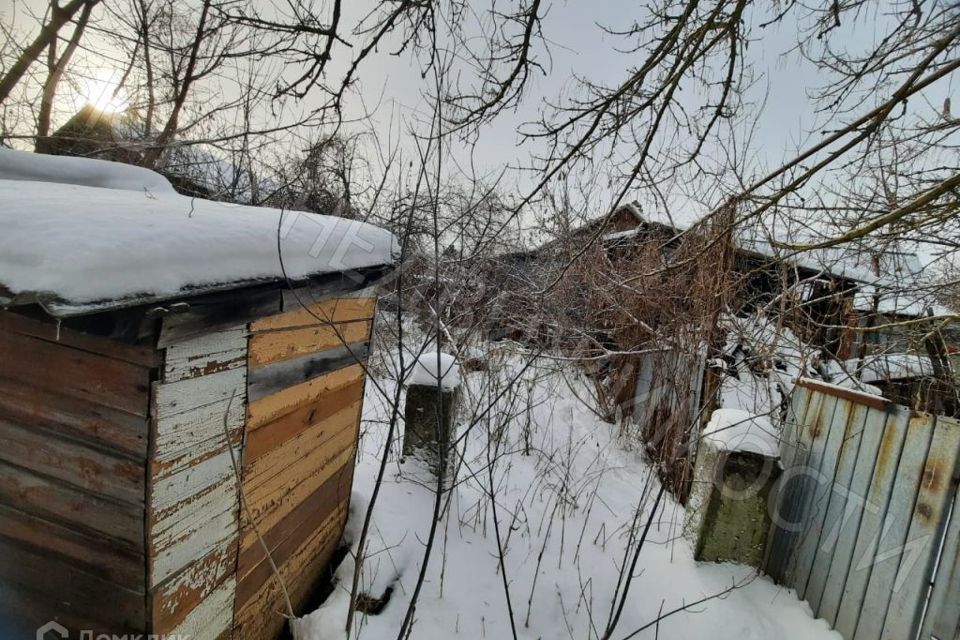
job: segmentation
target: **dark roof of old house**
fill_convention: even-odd
[[[782,260],[792,265],[806,277],[820,275],[846,281],[858,289],[855,298],[856,308],[894,315],[919,316],[931,311],[936,315],[945,315],[952,312],[933,300],[912,284],[921,278],[923,268],[916,253],[888,250],[878,255],[855,245],[850,245],[800,252],[788,252],[777,248],[765,230],[757,229],[752,233],[738,228],[734,241],[739,255],[764,260]],[[635,242],[642,242],[652,233],[658,233],[671,241],[680,237],[689,228],[667,216],[643,213],[638,203],[630,202],[619,207],[611,217],[592,220],[570,233],[570,237],[555,239],[527,251],[511,253],[512,259],[530,262],[537,256],[554,252],[558,245],[575,237],[590,238],[598,234],[605,246],[625,246]]]

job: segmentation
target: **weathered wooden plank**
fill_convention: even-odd
[[[190,531],[183,537],[171,542],[162,548],[158,545],[152,557],[151,588],[211,554],[229,554],[235,545],[238,531],[237,513],[234,509],[217,514],[207,513],[202,529]]]
[[[905,442],[895,472],[895,477],[887,511],[884,517],[879,540],[872,562],[872,567],[855,636],[855,640],[875,640],[881,637],[884,621],[890,602],[904,545],[906,541],[912,513],[920,486],[920,482],[933,433],[934,419],[928,415],[920,415],[909,419]]]
[[[234,576],[229,576],[218,588],[189,612],[183,621],[169,632],[171,636],[193,640],[216,640],[221,637],[224,632],[230,629],[233,623],[233,607],[235,598],[236,584]]]
[[[918,491],[909,525],[909,529],[899,554],[899,565],[892,587],[893,594],[887,610],[881,637],[891,639],[912,637],[920,623],[927,593],[940,545],[941,523],[948,513],[951,484],[960,452],[960,424],[948,418],[938,417],[927,457],[923,464]],[[911,442],[912,446],[919,447],[919,443]]]
[[[259,486],[280,475],[292,477],[296,469],[304,469],[305,474],[311,473],[310,469],[298,464],[301,459],[313,456],[318,450],[330,447],[339,447],[356,439],[356,426],[359,420],[361,403],[357,400],[334,414],[314,424],[248,464],[244,468],[244,487],[248,494],[255,491]]]
[[[957,486],[959,468],[955,474],[953,488],[954,494],[950,518],[946,524],[943,552],[930,596],[929,605],[919,638],[926,640],[933,637],[946,638],[960,634],[960,491]]]
[[[136,365],[23,335],[0,331],[0,377],[13,380],[63,395],[84,399],[140,416],[147,416],[149,397],[150,369]]]
[[[171,476],[185,478],[181,474],[188,469],[202,469],[201,464],[212,458],[219,458],[224,471],[232,471],[232,465],[224,465],[223,453],[227,453],[227,434],[238,458],[240,458],[245,412],[245,349],[241,360],[229,369],[155,386],[156,406],[154,454],[151,469],[155,484]],[[242,335],[232,335],[227,343],[233,348],[239,343],[244,345],[246,338]],[[196,341],[189,341],[187,353],[196,353]],[[167,350],[178,350],[177,344]],[[206,342],[208,348],[216,346]]]
[[[71,638],[80,638],[83,631],[93,635],[117,633],[123,623],[108,606],[93,607],[79,606],[49,583],[39,586],[28,586],[16,583],[0,573],[0,629],[4,630],[4,640],[34,639],[38,628],[52,620],[66,627]],[[107,602],[113,594],[108,590],[101,596]],[[69,581],[71,575],[59,576],[62,581]],[[141,627],[124,629],[128,631],[138,631]]]
[[[146,460],[148,426],[147,418],[104,406],[88,400],[61,395],[54,391],[44,390],[17,380],[0,378],[0,414],[21,424],[41,427],[53,433],[86,442],[109,451],[114,451],[140,461]]]
[[[250,343],[250,365],[251,369],[291,359],[356,343],[364,343],[369,340],[372,322],[368,320],[320,326],[262,333],[251,336]]]
[[[237,296],[235,292],[225,296],[208,296],[209,303],[202,299],[195,299],[188,302],[190,310],[179,313],[172,313],[163,318],[157,348],[165,348],[172,344],[184,341],[214,332],[233,329],[260,318],[277,314],[281,311],[281,292],[273,287],[261,290],[245,292],[243,296]]]
[[[152,470],[155,479],[159,479],[177,472],[184,468],[193,466],[224,451],[227,445],[227,437],[224,431],[224,423],[230,436],[230,443],[239,458],[242,447],[243,427],[245,408],[241,400],[235,399],[202,406],[182,413],[157,419],[157,434]]]
[[[294,386],[258,400],[250,400],[248,405],[247,426],[248,432],[261,427],[292,411],[315,402],[335,390],[362,379],[364,372],[359,363],[313,379],[305,383]]]
[[[180,451],[176,454],[168,455],[164,461],[155,462],[152,466],[150,471],[157,481],[177,474],[187,469],[195,467],[207,460],[218,456],[227,451],[228,445],[233,448],[235,453],[239,458],[242,447],[242,431],[233,428],[230,433],[229,444],[226,436],[220,435],[206,441],[198,442],[194,447]]]
[[[776,485],[775,510],[772,514],[772,522],[764,562],[764,569],[777,583],[782,583],[785,576],[788,558],[787,549],[791,540],[791,529],[796,527],[799,521],[799,516],[791,511],[794,506],[789,499],[796,488],[792,485],[795,481],[793,469],[800,454],[800,434],[807,414],[815,415],[822,403],[823,396],[801,386],[795,386],[792,392],[787,415],[785,419],[780,442],[781,465],[785,471]]]
[[[300,538],[296,545],[303,543],[312,530],[320,526],[334,509],[349,504],[352,485],[354,465],[347,463],[332,475],[307,498],[287,513],[278,523],[268,530],[260,529],[264,541],[276,561],[278,556],[274,552],[281,543],[299,532]],[[242,579],[255,567],[266,560],[261,544],[257,543],[249,544],[240,552],[236,568],[238,579]]]
[[[183,503],[177,502],[163,511],[154,509],[151,513],[151,536],[153,553],[189,539],[196,535],[202,543],[203,534],[202,530],[211,517],[233,512],[237,507],[237,485],[235,476],[231,475],[226,481],[216,484],[202,492],[194,494]],[[154,584],[161,581],[153,580]]]
[[[853,638],[862,610],[870,576],[896,475],[896,470],[909,420],[909,411],[895,406],[888,416],[878,453],[873,465],[872,475],[867,494],[861,495],[863,512],[857,537],[834,628],[845,638]]]
[[[306,308],[301,307],[298,303],[293,306],[292,310],[255,321],[250,328],[252,333],[268,332],[291,329],[320,327],[328,323],[338,323],[372,319],[376,304],[376,297],[366,298],[333,298],[314,303],[308,303]]]
[[[837,489],[837,494],[843,496],[842,510],[836,518],[829,521],[833,523],[825,544],[834,539],[833,554],[819,608],[815,610],[818,616],[824,618],[832,625],[836,622],[848,574],[852,564],[864,509],[864,497],[868,492],[889,415],[886,411],[869,408],[865,420],[859,448],[855,452],[851,447],[849,455],[844,451],[842,465],[847,466],[852,462],[853,469],[849,481]],[[838,510],[841,503],[837,502]]]
[[[816,469],[811,468],[812,490],[806,510],[807,516],[805,525],[795,552],[797,556],[795,583],[799,596],[813,605],[814,601],[818,603],[822,593],[822,582],[818,582],[811,591],[809,582],[815,567],[826,516],[833,495],[837,468],[841,449],[854,432],[860,429],[868,407],[838,398],[837,406],[827,432],[821,439],[820,463]]]
[[[144,555],[113,544],[101,536],[85,535],[72,526],[52,522],[24,512],[8,505],[0,505],[0,537],[40,549],[43,554],[54,554],[79,567],[86,572],[129,589],[142,589],[146,582]]]
[[[339,541],[340,533],[348,511],[342,508],[333,514],[308,542],[304,544],[279,568],[280,576],[290,593],[295,609],[301,607],[304,597],[322,574]],[[246,586],[241,582],[237,587],[237,597],[235,603],[235,638],[274,638],[282,629],[284,624],[282,595],[275,579],[271,578],[259,583],[249,581]]]
[[[109,537],[116,544],[133,551],[142,551],[144,508],[108,499],[12,465],[0,460],[0,504],[16,505],[18,509],[48,520],[77,528],[90,534]]]
[[[229,430],[242,426],[245,415],[244,397],[240,395],[191,408],[177,413],[158,415],[156,421],[155,445],[159,461],[163,459],[223,434],[225,422]]]
[[[137,590],[127,589],[84,571],[80,567],[53,554],[0,538],[0,583],[12,584],[23,590],[41,595],[45,604],[56,608],[49,611],[48,620],[57,615],[98,623],[100,628],[112,626],[113,631],[144,630],[145,616],[145,595],[143,589]]]
[[[147,368],[153,368],[159,365],[160,355],[154,348],[127,344],[114,340],[81,332],[59,325],[53,320],[45,321],[27,317],[17,313],[0,311],[0,331],[7,331],[37,338],[50,342],[133,364]]]
[[[818,395],[815,400],[812,390],[795,385],[792,395],[781,438],[781,460],[784,467],[788,468],[794,465],[794,461],[799,451],[797,445],[800,441],[800,433],[807,415],[815,416],[822,404],[822,396]],[[815,401],[815,406],[810,405]]]
[[[312,520],[301,523],[300,530],[287,537],[271,550],[273,561],[278,567],[282,567],[293,560],[298,552],[311,543],[317,544],[316,537],[318,532],[326,532],[328,538],[340,538],[340,530],[333,525],[349,507],[344,503],[333,503],[332,508],[318,521]],[[260,562],[248,568],[249,570],[242,574],[238,573],[237,603],[242,605],[260,590],[262,585],[271,580],[273,573],[272,568],[268,562]],[[297,574],[287,586],[291,591],[302,578]]]
[[[263,398],[292,388],[331,372],[348,367],[366,360],[368,349],[367,343],[354,343],[284,361],[279,362],[249,371],[247,389],[249,402],[254,402]]]
[[[237,552],[236,540],[231,544],[217,546],[203,558],[189,564],[181,571],[152,589],[151,594],[153,625],[153,632],[163,634],[171,634],[195,608],[221,586],[227,578],[233,579],[236,570]]]
[[[225,449],[214,456],[206,459],[191,467],[184,468],[157,480],[152,484],[150,507],[154,517],[166,516],[166,512],[172,509],[178,509],[194,497],[225,483],[236,483],[235,473],[232,464],[229,451]]]
[[[248,333],[245,327],[231,329],[203,335],[167,346],[165,353],[163,381],[167,383],[238,368],[246,365]]]
[[[237,368],[195,378],[186,379],[175,382],[157,384],[154,391],[156,411],[156,415],[162,419],[207,405],[232,400],[236,403],[242,403],[245,393],[247,373],[245,368]]]
[[[151,493],[149,575],[154,631],[171,634],[184,633],[196,637],[216,637],[232,625],[233,577],[235,569],[239,527],[238,481],[232,458],[241,459],[246,396],[247,326],[189,337],[194,327],[183,333],[169,332],[163,382],[154,387],[155,425],[155,448],[150,470],[152,476]]]
[[[346,420],[338,419],[335,432],[322,431],[319,435],[325,439],[318,441],[319,437],[310,442],[311,447],[295,460],[291,461],[280,470],[264,465],[258,467],[251,473],[244,472],[244,488],[249,506],[255,515],[265,506],[290,493],[292,489],[306,480],[315,480],[320,473],[324,473],[327,478],[335,469],[326,469],[330,462],[340,459],[342,453],[353,450],[356,444],[355,427]],[[309,495],[309,491],[301,495],[301,499]],[[300,502],[296,500],[293,504]]]
[[[317,471],[299,482],[294,483],[283,477],[277,478],[272,482],[261,486],[255,504],[251,500],[250,507],[254,519],[260,529],[268,531],[278,524],[284,517],[305,500],[320,486],[345,465],[353,461],[354,449],[352,445],[338,452],[322,453],[316,467]],[[255,535],[247,523],[246,513],[241,513],[241,552],[257,541]]]
[[[96,449],[79,442],[58,437],[54,434],[41,429],[20,425],[0,417],[0,459],[91,493],[112,498],[129,504],[143,506],[145,493],[144,471],[142,462]]]
[[[803,588],[810,569],[811,556],[803,552],[804,545],[809,540],[810,528],[813,520],[814,498],[818,484],[818,479],[825,454],[825,445],[836,419],[844,406],[849,406],[848,402],[836,396],[825,395],[820,410],[812,420],[807,420],[799,433],[801,452],[794,469],[798,474],[795,484],[795,493],[791,495],[790,500],[795,506],[790,509],[799,515],[797,530],[792,537],[788,552],[790,557],[786,567],[785,582],[799,590]]]
[[[344,387],[332,391],[311,404],[302,407],[258,428],[248,434],[244,452],[245,465],[249,465],[268,452],[274,449],[312,425],[324,420],[348,406],[362,400],[364,389],[363,380],[359,380]]]
[[[832,478],[828,485],[821,486],[821,494],[817,500],[818,505],[823,502],[823,491],[828,492],[822,518],[817,524],[815,556],[811,562],[812,567],[803,597],[809,602],[813,611],[818,612],[833,561],[836,545],[844,520],[847,493],[852,479],[865,425],[870,413],[878,411],[862,404],[856,404],[842,432],[838,429],[836,433],[841,438],[827,444],[832,457]]]
[[[310,282],[305,284],[299,284],[292,289],[284,289],[282,294],[284,312],[300,309],[305,305],[309,306],[329,298],[366,297],[374,297],[380,279],[392,270],[392,266],[349,271],[344,273],[334,273],[312,278]]]

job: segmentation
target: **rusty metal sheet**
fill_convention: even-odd
[[[827,444],[824,463],[821,467],[822,478],[814,500],[814,515],[819,516],[811,527],[808,552],[813,555],[808,564],[811,568],[802,597],[809,602],[813,611],[818,612],[831,567],[843,518],[846,500],[868,413],[876,410],[862,404],[844,403],[844,412],[834,417],[846,418],[841,422],[837,421],[831,430]]]
[[[960,424],[946,418],[937,418],[928,454],[922,468],[920,483],[896,577],[892,586],[893,596],[887,611],[882,637],[890,640],[913,637],[919,625],[942,538],[942,521],[949,511],[952,481],[960,449]]]
[[[927,611],[920,636],[921,640],[928,640],[934,637],[944,639],[960,637],[960,493],[957,489],[957,480],[960,475],[960,464],[954,468],[952,514],[946,525],[942,554],[934,581]],[[955,420],[939,417],[938,428],[945,423],[951,424],[954,432],[960,431],[960,424]]]
[[[848,442],[842,453],[838,473],[838,479],[849,474],[849,478],[841,484],[846,490],[836,489],[837,496],[842,498],[831,503],[831,512],[828,516],[829,528],[825,533],[824,545],[831,544],[832,552],[824,588],[818,607],[814,609],[818,616],[834,624],[837,620],[848,573],[850,569],[864,510],[862,499],[868,491],[888,418],[887,411],[870,408],[866,413],[859,439],[859,447],[852,446],[853,442]]]
[[[803,477],[804,493],[801,510],[804,520],[803,528],[795,542],[792,567],[788,569],[789,580],[802,599],[812,569],[823,519],[835,470],[837,453],[841,444],[844,430],[854,409],[855,404],[843,398],[831,396],[835,408],[828,414],[828,401],[825,401],[820,420],[807,425],[807,434],[810,444],[810,451]]]
[[[853,639],[861,614],[882,528],[896,477],[897,466],[907,429],[910,413],[902,407],[896,407],[888,416],[876,458],[872,461],[871,478],[866,494],[848,496],[848,500],[857,500],[861,502],[863,511],[838,613],[835,628],[844,638]]]
[[[793,391],[781,438],[781,465],[785,471],[774,488],[775,499],[772,503],[775,507],[771,529],[768,539],[764,568],[765,572],[782,584],[788,558],[788,546],[790,542],[790,533],[781,526],[785,521],[798,522],[797,515],[789,512],[791,505],[788,499],[788,494],[791,490],[790,482],[792,469],[800,451],[798,435],[808,414],[812,417],[818,413],[824,398],[823,394],[815,394],[810,390],[796,385]]]
[[[837,398],[820,393],[813,393],[803,407],[804,396],[798,396],[794,411],[799,419],[791,420],[782,444],[784,471],[776,488],[776,511],[772,514],[774,526],[773,534],[768,544],[766,571],[778,582],[792,586],[791,575],[794,564],[794,547],[805,517],[803,510],[807,479],[804,474],[810,457],[812,440],[811,435],[821,429],[824,422],[829,423],[837,402]],[[803,417],[799,418],[802,411]]]
[[[877,640],[881,637],[885,616],[891,601],[897,573],[909,530],[911,516],[920,486],[933,432],[934,418],[928,415],[916,415],[909,419],[906,436],[899,462],[896,466],[895,476],[889,502],[880,532],[880,537],[874,556],[867,589],[854,640]]]
[[[803,423],[810,408],[810,403],[814,396],[812,390],[797,385],[793,391],[781,438],[781,462],[785,468],[792,467],[796,452],[796,447],[792,445],[797,441],[797,434],[800,427]],[[818,394],[817,412],[822,401],[822,394]]]

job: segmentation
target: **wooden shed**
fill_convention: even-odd
[[[75,161],[74,185],[4,178],[0,161],[0,638],[30,637],[49,620],[77,632],[167,634],[191,638],[273,638],[286,626],[284,597],[259,538],[267,546],[298,616],[323,577],[347,518],[377,284],[392,268],[395,242],[391,234],[366,224],[299,214],[291,230],[282,212],[188,200],[170,192],[144,194],[137,186],[157,174],[127,175],[106,188],[89,184],[90,161]],[[249,252],[254,265],[240,266],[240,277],[229,277],[234,252]],[[335,242],[317,252],[317,229]],[[151,217],[153,233],[138,233],[144,217]],[[115,179],[123,170],[91,165]]]

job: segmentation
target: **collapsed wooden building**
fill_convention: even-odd
[[[397,244],[390,233],[369,225],[335,218],[227,205],[178,197],[157,174],[97,161],[56,159],[61,184],[46,183],[46,160],[2,150],[0,160],[0,637],[30,637],[46,623],[54,630],[117,635],[137,633],[202,638],[272,638],[285,627],[286,591],[295,614],[300,616],[322,580],[347,518],[377,285],[392,269]]]
[[[759,349],[736,343],[738,325],[765,325],[791,337],[797,350],[806,350],[805,370],[789,372],[872,392],[917,409],[957,416],[960,408],[956,375],[949,364],[960,343],[955,324],[935,320],[952,314],[932,299],[930,286],[922,287],[922,268],[915,254],[855,247],[833,248],[799,253],[778,249],[760,229],[752,235],[719,217],[702,225],[684,226],[664,216],[643,215],[637,204],[626,204],[607,217],[589,223],[536,249],[500,255],[498,278],[504,282],[503,318],[495,316],[490,333],[558,349],[580,359],[583,369],[595,382],[600,408],[609,421],[618,421],[643,442],[677,496],[683,499],[690,476],[690,434],[704,425],[717,407],[721,382],[735,375],[766,377],[788,370],[773,344]],[[553,299],[532,296],[530,292],[547,292]],[[786,404],[787,383],[778,403]]]

